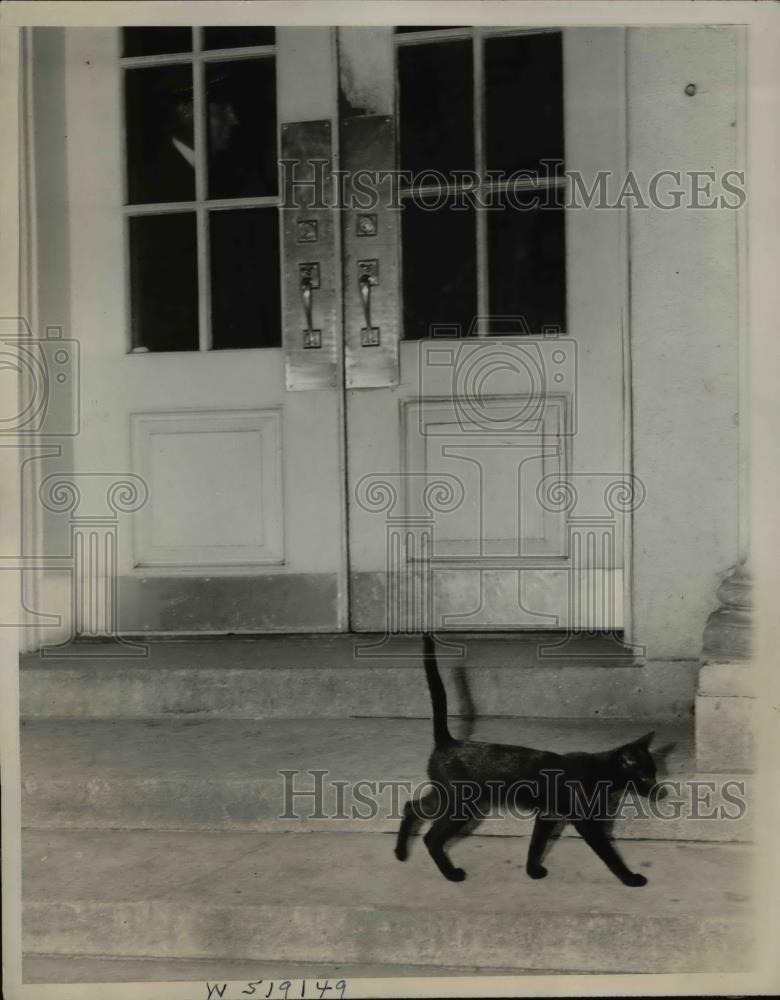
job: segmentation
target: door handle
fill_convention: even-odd
[[[301,283],[301,292],[307,331],[311,328],[312,322],[311,316],[312,316],[312,287],[310,279],[304,278]]]
[[[370,300],[371,286],[369,277],[366,275],[360,275],[359,282],[364,318],[366,327],[370,327]]]
[[[361,329],[361,347],[367,347],[380,346],[380,329],[371,325],[371,288],[379,284],[379,269],[377,260],[359,260],[358,265],[358,271],[359,275],[358,282],[364,318],[364,325]]]
[[[319,263],[303,263],[299,264],[300,290],[302,304],[304,315],[303,345],[304,349],[321,348],[322,342],[321,329],[313,329],[312,314],[312,308],[313,290],[320,287]]]

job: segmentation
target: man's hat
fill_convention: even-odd
[[[191,81],[181,84],[172,85],[172,81],[168,78],[160,81],[160,98],[172,99],[177,103],[193,103],[193,86]],[[215,100],[229,100],[233,95],[233,90],[230,84],[230,79],[226,71],[213,76],[206,75],[206,92],[208,97]]]

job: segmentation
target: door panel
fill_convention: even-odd
[[[444,294],[423,339],[400,342],[400,382],[370,389],[347,388],[347,421],[352,627],[358,630],[413,629],[430,622],[438,628],[621,628],[623,620],[623,521],[630,502],[615,492],[631,488],[623,473],[623,322],[625,256],[621,214],[594,206],[565,211],[565,328],[538,334],[532,291],[511,300],[528,306],[528,314],[472,316],[468,329],[454,330]],[[611,192],[625,160],[623,129],[623,31],[616,29],[566,29],[562,44],[564,126],[566,170],[580,173],[589,191],[599,169],[615,172],[605,183]],[[527,226],[505,226],[501,241],[491,240],[489,212],[476,212],[478,300],[488,305],[513,275],[511,260],[521,260],[530,245]],[[476,117],[479,129],[485,81],[480,77],[484,38],[473,33]],[[428,225],[446,255],[450,219],[428,212]],[[404,275],[402,295],[412,280],[442,282],[450,276],[433,262],[421,275]],[[347,340],[355,335],[355,298],[345,276]],[[495,249],[515,257],[492,270],[485,258]],[[521,108],[505,129],[522,129],[529,115]],[[406,309],[406,338],[421,335]],[[535,332],[508,336],[485,335],[503,330]],[[527,279],[535,273],[533,262],[517,273]],[[363,366],[371,366],[370,348],[363,348]],[[349,130],[342,124],[342,145],[349,146]],[[483,161],[484,147],[477,143],[476,162]],[[389,30],[381,43],[394,44]],[[425,253],[435,257],[436,241]]]
[[[174,211],[163,203],[123,206],[123,73],[150,73],[154,59],[166,63],[166,54],[122,60],[117,29],[65,29],[68,118],[68,190],[70,209],[71,324],[81,344],[81,432],[74,440],[74,468],[79,476],[142,477],[149,494],[141,509],[117,522],[118,630],[161,632],[335,631],[346,627],[341,398],[336,373],[340,358],[340,268],[332,243],[304,247],[322,266],[322,288],[330,287],[333,316],[328,327],[315,291],[314,318],[330,337],[330,350],[304,352],[330,368],[328,377],[306,392],[287,392],[286,346],[300,345],[304,323],[299,287],[281,295],[280,274],[302,246],[280,225],[282,264],[269,268],[261,255],[227,262],[228,278],[241,266],[254,286],[274,288],[283,302],[283,327],[272,331],[274,347],[210,349],[206,318],[212,318],[208,253],[220,252],[211,222],[251,211],[279,214],[279,197],[233,198],[209,198],[203,172],[207,140],[215,150],[210,87],[237,86],[223,67],[271,58],[276,62],[277,128],[313,120],[337,128],[336,55],[331,28],[277,29],[274,48],[219,50],[194,54],[174,56],[194,68],[194,163],[199,164],[195,199],[175,206],[176,213],[192,215],[197,233],[198,327],[189,330],[186,350],[133,350],[121,284],[128,267],[122,221]],[[241,294],[227,282],[220,313],[240,321]],[[257,247],[255,236],[243,227],[225,233],[227,247]],[[253,106],[252,93],[242,105],[230,91],[239,136],[243,111]],[[68,533],[68,520],[103,510],[52,513]],[[84,575],[106,582],[106,566],[81,566]],[[191,176],[195,168],[179,156],[177,166]],[[96,625],[98,635],[110,627],[107,619]],[[252,86],[253,75],[244,73],[242,86]]]

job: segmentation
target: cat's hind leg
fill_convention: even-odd
[[[435,819],[437,815],[437,805],[441,803],[440,797],[433,789],[419,798],[407,801],[403,810],[403,816],[398,832],[395,849],[395,854],[399,861],[405,861],[408,856],[408,839],[415,834],[426,819]]]

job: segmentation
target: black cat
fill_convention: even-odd
[[[537,811],[525,869],[531,878],[540,879],[548,874],[542,862],[545,847],[562,822],[571,821],[584,840],[626,886],[643,886],[648,881],[643,875],[629,871],[606,834],[607,801],[630,786],[647,797],[656,783],[656,765],[648,748],[655,734],[649,733],[635,741],[605,752],[559,754],[524,747],[453,739],[448,729],[446,692],[437,667],[434,642],[430,634],[424,637],[424,665],[433,708],[434,748],[429,760],[428,775],[434,786],[421,798],[406,803],[395,849],[396,858],[403,861],[408,857],[407,841],[425,819],[434,819],[423,840],[437,867],[448,880],[461,881],[466,877],[463,869],[453,866],[444,849],[450,837],[464,830],[487,802],[512,802]]]

